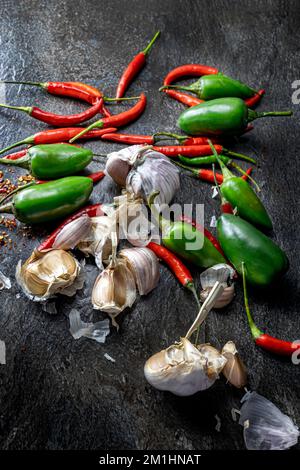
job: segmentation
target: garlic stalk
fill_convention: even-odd
[[[16,274],[16,280],[28,297],[35,301],[43,301],[59,293],[66,295],[73,295],[76,290],[82,288],[83,282],[80,264],[70,253],[63,250],[53,250],[46,252],[42,252],[34,251],[22,266],[21,260],[17,265]]]
[[[247,370],[244,364],[239,355],[235,345],[232,341],[228,341],[222,349],[221,353],[227,360],[226,364],[222,371],[223,374],[226,378],[229,383],[238,388],[242,388],[246,386],[247,382]]]
[[[235,273],[234,269],[230,266],[226,264],[217,264],[207,269],[201,273],[200,278],[202,289],[200,293],[200,299],[203,303],[205,301],[216,281],[220,282],[224,289],[223,293],[215,304],[213,308],[222,308],[228,305],[233,299],[235,291],[233,280]]]
[[[160,274],[159,269],[159,264],[158,260],[156,256],[150,249],[141,247],[139,248],[129,248],[121,250],[119,254],[121,258],[125,259],[128,267],[131,271],[135,279],[138,290],[140,295],[145,295],[147,294],[156,287],[159,281]]]
[[[87,214],[74,220],[68,224],[60,231],[55,240],[51,249],[61,249],[65,250],[74,249],[78,244],[81,240],[85,239],[89,235],[92,225],[91,219]]]

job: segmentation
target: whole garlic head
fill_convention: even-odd
[[[187,396],[192,395],[199,391],[207,389],[212,386],[218,376],[221,365],[224,366],[226,359],[216,350],[212,353],[208,353],[206,347],[202,351],[198,349],[186,338],[182,338],[180,343],[171,345],[169,348],[163,350],[149,358],[145,364],[144,369],[145,378],[151,385],[159,390],[169,391],[176,395],[183,396]]]
[[[107,159],[105,170],[105,173],[109,175],[119,186],[126,187],[126,179],[134,163],[138,157],[144,153],[145,149],[149,149],[149,146],[137,145],[132,145],[134,146],[127,147],[115,152],[108,154]]]

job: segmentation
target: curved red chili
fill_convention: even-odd
[[[261,89],[252,97],[245,100],[246,105],[251,108],[257,105],[260,101],[265,92],[265,90],[263,89]]]
[[[79,133],[74,137],[70,140],[70,144],[76,140],[86,133],[95,128],[120,127],[125,125],[137,119],[143,112],[145,108],[147,103],[147,99],[145,94],[141,94],[139,101],[131,108],[121,113],[116,115],[112,115],[109,117],[101,119],[92,124]]]
[[[195,106],[203,102],[203,101],[198,98],[177,90],[170,89],[166,89],[164,90],[163,90],[167,95],[181,103],[189,107]]]
[[[170,71],[167,75],[164,80],[164,85],[169,85],[175,81],[182,78],[189,76],[200,76],[205,75],[216,74],[220,71],[213,67],[200,64],[187,64],[178,67]]]
[[[182,215],[179,219],[191,225],[201,232],[203,232],[205,237],[211,241],[211,242],[214,246],[225,259],[225,255],[218,241],[211,232],[197,222],[187,216]]]
[[[154,43],[161,33],[158,31],[154,36],[146,48],[135,56],[125,69],[120,79],[118,84],[116,93],[116,97],[119,98],[123,97],[128,87],[135,77],[141,70],[144,66],[146,62],[146,58],[150,51]]]
[[[85,215],[92,217],[99,216],[104,214],[101,208],[103,206],[100,204],[93,204],[95,205],[90,205],[83,208],[79,210],[64,220],[45,240],[41,243],[37,249],[39,251],[43,251],[51,249],[57,236],[62,230],[63,228],[71,222]]]

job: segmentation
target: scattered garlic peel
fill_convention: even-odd
[[[79,311],[75,309],[72,309],[69,314],[70,328],[70,332],[74,339],[78,339],[84,336],[90,339],[92,339],[100,343],[105,343],[106,337],[110,332],[109,321],[108,319],[94,323],[86,323],[81,320]]]
[[[11,283],[10,279],[6,276],[0,271],[0,290],[7,289],[11,289]]]

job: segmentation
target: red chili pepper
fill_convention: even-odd
[[[146,48],[135,56],[125,69],[119,81],[116,93],[116,98],[120,98],[124,96],[126,90],[135,77],[141,70],[144,66],[146,62],[147,55],[148,55],[154,43],[161,33],[158,31],[154,36]]]
[[[84,176],[86,176],[92,180],[94,184],[102,180],[105,176],[105,172],[101,171],[99,172],[92,173],[90,174]]]
[[[180,145],[188,146],[193,145],[209,145],[209,141],[211,141],[215,144],[220,144],[220,140],[217,138],[201,137],[192,137],[185,135],[181,135],[168,132],[158,132],[154,134],[154,138],[161,136],[164,136],[169,137],[178,141]]]
[[[242,265],[243,282],[244,296],[244,300],[247,317],[252,336],[256,344],[264,349],[269,352],[279,355],[287,356],[291,356],[295,351],[300,351],[300,344],[296,344],[292,342],[287,341],[276,338],[262,332],[255,324],[252,316],[250,311],[247,292],[245,272],[245,267],[243,262]]]
[[[244,175],[241,178],[245,180],[246,182],[248,179],[248,178],[251,174],[253,170],[252,166],[251,168],[250,166],[246,171]]]
[[[70,139],[78,134],[78,131],[85,130],[85,128],[79,127],[66,128],[48,129],[37,133],[28,137],[5,148],[0,151],[0,155],[1,154],[11,149],[20,145],[27,144],[31,145],[48,144],[54,143],[65,142],[69,141]],[[104,134],[109,132],[113,132],[117,130],[116,128],[110,128],[106,129],[96,129],[88,132],[82,136],[82,139],[86,139],[101,138]],[[8,158],[9,156],[4,157]]]
[[[80,113],[71,115],[61,115],[45,111],[35,106],[31,107],[23,107],[6,105],[0,104],[0,108],[1,107],[18,110],[26,113],[32,117],[47,124],[60,127],[73,125],[82,123],[92,118],[97,114],[101,112],[102,107],[104,99],[100,98],[91,106],[86,110]]]
[[[107,133],[102,136],[102,140],[107,140],[115,142],[118,142],[126,144],[146,144],[150,145],[154,144],[155,139],[154,136],[144,135],[140,135],[112,133]]]
[[[233,209],[233,208],[230,203],[224,200],[222,200],[221,205],[221,212],[227,214],[234,214]]]
[[[249,107],[251,108],[257,105],[260,101],[265,92],[265,90],[263,89],[261,89],[252,97],[245,100],[245,104]]]
[[[25,156],[26,156],[28,149],[25,149],[20,151],[4,156],[3,158],[11,160],[16,160]]]
[[[93,204],[95,205],[90,205],[83,208],[79,210],[64,220],[46,239],[46,240],[41,243],[37,249],[39,251],[43,251],[51,249],[55,240],[57,236],[62,230],[66,226],[71,222],[81,217],[82,216],[87,215],[91,217],[99,216],[104,214],[101,208],[103,206],[100,204]]]
[[[78,139],[87,132],[95,128],[121,127],[137,119],[143,112],[145,108],[147,103],[147,99],[145,94],[141,94],[139,101],[131,108],[128,110],[116,115],[113,115],[109,117],[101,119],[92,124],[79,133],[78,135],[70,139],[70,144],[71,143]]]
[[[200,169],[194,171],[198,173],[197,174],[198,179],[212,183],[215,183],[214,177],[214,173],[212,170],[206,169]],[[222,184],[223,180],[223,175],[220,173],[215,173],[218,184]]]
[[[165,89],[164,92],[172,98],[185,105],[189,107],[195,106],[205,101],[201,100],[200,99],[183,92],[177,90],[169,89]]]
[[[164,80],[164,85],[169,85],[175,81],[184,77],[189,76],[200,76],[205,75],[216,74],[219,72],[216,68],[200,64],[187,64],[178,67],[170,71],[167,75]]]
[[[218,251],[225,257],[224,253],[218,241],[211,232],[201,225],[192,219],[184,215],[180,217],[180,221],[181,220],[191,225],[201,232],[203,231],[205,237],[211,241],[211,242]]]

